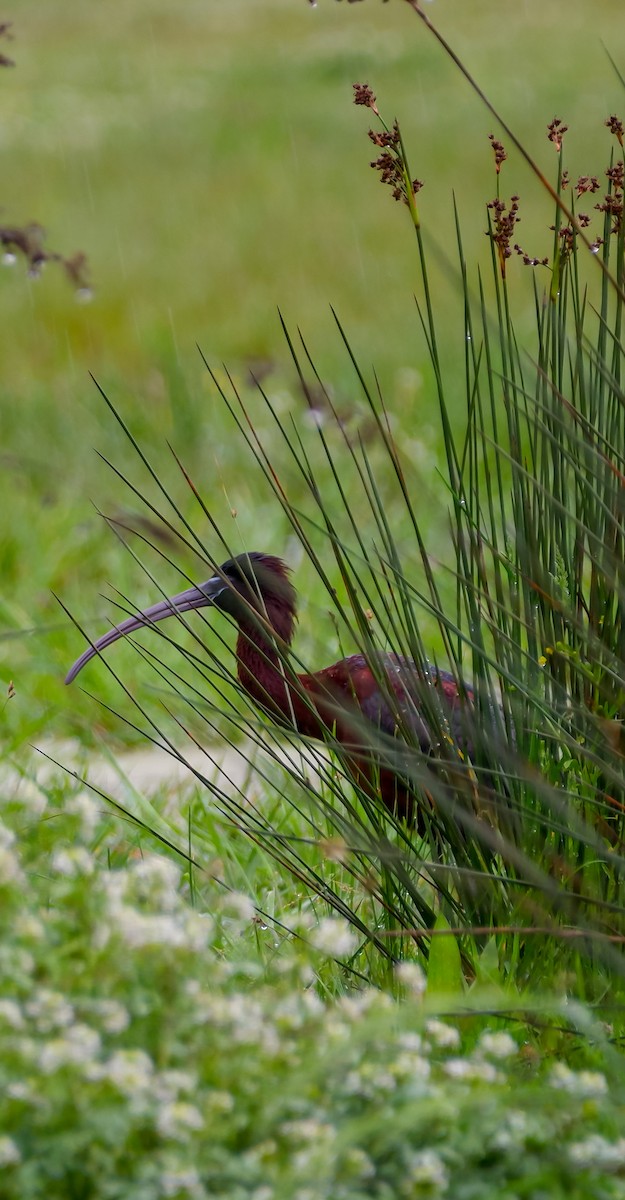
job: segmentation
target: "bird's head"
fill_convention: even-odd
[[[286,644],[290,643],[295,616],[295,591],[290,581],[288,567],[281,559],[258,552],[250,552],[227,560],[206,583],[191,587],[173,597],[164,599],[113,627],[85,650],[68,672],[65,683],[70,684],[89,661],[112,643],[144,627],[153,625],[171,616],[208,606],[213,606],[230,615],[240,626],[261,628],[267,624]]]

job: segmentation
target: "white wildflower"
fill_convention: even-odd
[[[426,1030],[429,1036],[436,1045],[441,1048],[456,1048],[460,1046],[460,1035],[457,1029],[437,1019],[433,1018],[426,1021]]]
[[[113,1034],[121,1033],[127,1029],[130,1023],[130,1015],[126,1007],[116,1000],[104,999],[92,1002],[89,1007],[92,1012],[99,1020],[101,1027],[106,1033]]]
[[[8,849],[14,845],[16,839],[13,831],[0,820],[0,849]]]
[[[205,1195],[198,1172],[193,1168],[164,1170],[160,1177],[160,1192],[163,1197],[194,1196],[201,1196]]]
[[[214,931],[214,924],[212,919],[207,913],[203,913],[192,910],[188,910],[184,915],[184,925],[186,945],[189,950],[202,953],[206,950],[212,939]]]
[[[514,1039],[506,1032],[490,1032],[486,1031],[480,1037],[478,1043],[478,1049],[480,1053],[488,1055],[496,1059],[504,1059],[515,1055],[518,1051],[518,1046]]]
[[[154,1068],[151,1058],[144,1052],[140,1050],[121,1050],[114,1053],[103,1068],[103,1074],[110,1083],[120,1092],[128,1098],[134,1100],[141,1097],[151,1090],[154,1076]]]
[[[409,1031],[399,1035],[397,1042],[398,1046],[403,1050],[416,1053],[420,1052],[423,1045],[423,1040],[420,1034],[413,1031]],[[428,1048],[424,1046],[424,1050]]]
[[[107,905],[111,915],[115,915],[119,907],[125,900],[130,889],[131,877],[129,870],[125,869],[118,869],[104,872],[99,876],[98,881],[104,892]]]
[[[417,963],[409,961],[405,961],[397,964],[395,968],[395,974],[401,985],[407,989],[411,994],[417,998],[423,996],[427,985],[427,979],[422,969]]]
[[[367,1014],[373,1009],[383,1011],[391,1007],[393,1003],[391,997],[384,993],[380,993],[375,988],[369,987],[358,992],[342,997],[338,1002],[337,1006],[345,1016],[352,1020],[356,1020]]]
[[[507,1151],[513,1149],[523,1149],[530,1138],[535,1142],[540,1143],[551,1136],[549,1129],[521,1110],[509,1109],[504,1113],[500,1124],[492,1139],[492,1144],[495,1149]]]
[[[605,1077],[602,1073],[584,1070],[579,1072],[574,1071],[563,1063],[556,1063],[552,1069],[549,1078],[552,1087],[566,1091],[573,1095],[586,1098],[604,1096],[607,1092],[607,1082]]]
[[[45,929],[42,921],[30,913],[25,912],[20,914],[16,917],[13,928],[15,932],[19,937],[27,940],[40,941],[45,937]]]
[[[255,906],[248,896],[239,892],[230,892],[224,899],[222,905],[222,911],[229,916],[248,922],[252,920],[255,914]]]
[[[204,1121],[199,1109],[190,1103],[178,1101],[160,1106],[158,1110],[156,1123],[159,1132],[163,1137],[181,1140],[187,1140],[189,1134],[203,1129]]]
[[[403,1051],[389,1064],[389,1069],[395,1078],[411,1084],[413,1089],[421,1090],[418,1085],[428,1080],[431,1072],[430,1062],[420,1054],[408,1051]]]
[[[335,1127],[311,1117],[303,1119],[284,1122],[281,1127],[281,1131],[284,1136],[296,1142],[311,1142],[318,1143],[322,1141],[326,1143],[332,1142],[336,1136]]]
[[[13,1029],[19,1029],[24,1027],[24,1020],[20,1006],[16,1001],[7,998],[5,999],[0,999],[0,1025],[7,1025]]]
[[[63,994],[41,987],[26,1003],[25,1010],[29,1017],[34,1020],[38,1030],[43,1033],[66,1028],[71,1025],[74,1020],[74,1009]]]
[[[159,1103],[170,1103],[178,1099],[180,1094],[194,1092],[197,1086],[197,1077],[190,1072],[176,1069],[170,1069],[159,1072],[155,1077],[152,1086],[152,1094]]]
[[[331,957],[339,958],[351,956],[355,951],[358,943],[358,939],[354,931],[347,922],[341,919],[328,917],[321,920],[316,928],[311,931],[310,940],[313,946],[321,952]]]
[[[491,1063],[475,1061],[462,1058],[450,1058],[443,1065],[443,1070],[450,1078],[464,1080],[468,1082],[480,1081],[485,1082],[495,1082],[500,1080],[500,1075]]]
[[[407,1165],[407,1178],[402,1190],[403,1194],[411,1197],[419,1195],[423,1191],[436,1194],[441,1194],[445,1192],[448,1186],[449,1176],[444,1164],[439,1155],[433,1149],[425,1149],[412,1155]]]
[[[183,940],[182,931],[176,919],[168,915],[145,915],[129,905],[116,903],[115,911],[110,914],[112,918],[110,924],[100,924],[95,931],[94,941],[98,949],[104,948],[111,938],[119,937],[129,948],[136,949],[148,945],[168,944],[181,945]]]
[[[372,1063],[362,1063],[359,1067],[348,1072],[344,1080],[343,1089],[346,1094],[360,1095],[368,1099],[372,1098],[381,1092],[386,1093],[393,1092],[397,1086],[397,1081],[391,1072],[384,1070]]]
[[[0,844],[0,886],[6,886],[11,884],[20,882],[23,878],[19,860],[15,853],[7,847]]]
[[[6,1097],[17,1100],[24,1103],[31,1103],[36,1104],[41,1102],[41,1097],[39,1093],[35,1093],[31,1082],[25,1082],[21,1080],[17,1080],[6,1084]]]
[[[231,1093],[216,1089],[209,1092],[206,1098],[206,1107],[210,1114],[217,1116],[226,1114],[232,1112],[235,1106],[235,1100]]]
[[[46,793],[33,779],[22,778],[19,782],[16,792],[11,796],[11,802],[20,805],[26,815],[36,818],[41,817],[47,806],[48,800]]]
[[[21,1161],[21,1155],[18,1147],[14,1140],[8,1136],[0,1136],[0,1167],[4,1167],[14,1165]]]
[[[82,791],[66,800],[64,807],[66,812],[78,818],[80,823],[80,835],[84,841],[91,841],[93,837],[100,820],[100,810],[98,804],[89,793]]]
[[[94,858],[84,846],[76,846],[65,849],[59,849],[53,855],[51,861],[51,869],[58,874],[71,878],[82,876],[88,876],[94,873],[96,864]]]
[[[601,1169],[611,1171],[617,1171],[625,1167],[625,1137],[615,1142],[610,1142],[599,1134],[592,1134],[582,1141],[571,1144],[568,1148],[569,1157],[574,1164],[585,1169]]]
[[[154,905],[168,912],[174,911],[178,907],[180,900],[178,892],[181,872],[177,864],[170,859],[157,855],[149,855],[132,864],[131,873],[133,884],[137,886],[139,895]]]
[[[78,1023],[68,1029],[63,1037],[52,1039],[42,1045],[39,1055],[39,1068],[45,1074],[51,1074],[67,1065],[80,1066],[88,1072],[90,1064],[98,1055],[100,1048],[100,1038],[96,1031],[85,1025]]]
[[[274,1018],[282,1026],[290,1030],[299,1029],[312,1018],[319,1017],[324,1011],[324,1003],[316,993],[310,991],[300,992],[291,992],[275,1006]]]

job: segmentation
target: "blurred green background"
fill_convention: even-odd
[[[0,17],[13,22],[15,69],[0,71],[1,222],[45,224],[51,249],[88,256],[94,299],[80,304],[62,272],[51,265],[34,281],[20,263],[0,270],[1,377],[0,434],[3,503],[0,518],[2,679],[15,681],[16,696],[3,710],[8,744],[40,731],[88,734],[102,721],[62,687],[62,675],[83,644],[51,594],[56,591],[93,635],[105,627],[113,610],[98,597],[112,583],[141,605],[155,592],[94,509],[133,520],[139,508],[95,453],[98,449],[143,487],[146,477],[133,465],[129,445],[89,379],[91,372],[115,401],[186,512],[193,504],[165,445],[171,439],[228,537],[249,548],[289,553],[284,522],[238,440],[200,360],[197,344],[215,367],[226,361],[245,389],[250,365],[268,371],[267,384],[280,411],[305,425],[305,402],[296,387],[277,313],[304,331],[317,365],[349,418],[360,422],[354,377],[329,312],[334,305],[365,368],[374,364],[434,527],[444,525],[444,495],[436,498],[437,414],[413,296],[419,290],[416,250],[407,215],[368,167],[373,151],[366,135],[369,113],[352,105],[352,82],[370,82],[388,119],[399,116],[415,174],[426,184],[418,199],[431,261],[456,260],[452,193],[458,200],[467,261],[488,261],[485,206],[496,190],[488,133],[500,131],[404,0],[310,6],[303,0],[127,0],[121,5],[68,0],[5,0]],[[611,148],[604,119],[625,107],[623,92],[603,46],[625,71],[625,24],[621,0],[435,0],[426,10],[550,177],[556,162],[544,130],[555,114],[570,125],[565,151],[571,175],[602,172]],[[524,163],[512,154],[501,181],[504,195],[519,189],[523,220],[518,237],[532,254],[549,251],[551,208]],[[442,265],[431,278],[439,315],[449,312],[445,358],[451,372],[462,359],[463,329],[454,272]],[[310,613],[302,623],[303,646],[313,646],[311,626],[322,619],[309,578]],[[271,428],[250,388],[249,399],[261,432]],[[334,634],[320,624],[320,651],[330,658]],[[106,696],[109,683],[97,663],[92,677]],[[163,587],[181,587],[179,574],[163,571]],[[530,271],[516,291],[531,304]],[[210,548],[209,524],[198,518],[198,529]],[[197,576],[199,565],[187,555],[184,569]]]

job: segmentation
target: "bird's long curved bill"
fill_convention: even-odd
[[[212,604],[225,586],[221,578],[215,577],[201,585],[192,587],[173,597],[161,601],[133,616],[126,619],[96,640],[75,662],[66,676],[65,684],[71,684],[87,662],[98,655],[101,651],[117,640],[146,626],[150,626],[172,615],[180,614]]]

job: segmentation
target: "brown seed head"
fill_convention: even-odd
[[[587,192],[594,193],[598,191],[600,187],[600,184],[598,178],[594,176],[585,175],[580,176],[575,186],[578,197]]]
[[[502,142],[496,139],[493,134],[489,134],[489,139],[491,143],[495,158],[496,173],[499,174],[503,163],[508,157]]]
[[[365,106],[369,108],[379,117],[379,112],[377,107],[375,94],[368,84],[353,83],[354,97],[354,101],[355,105]]]
[[[563,123],[559,118],[554,118],[549,125],[547,133],[548,138],[554,145],[558,154],[561,150],[563,138],[569,127]]]
[[[624,129],[623,122],[613,114],[606,120],[605,124],[609,129],[612,134],[616,137],[620,145],[624,146]]]

